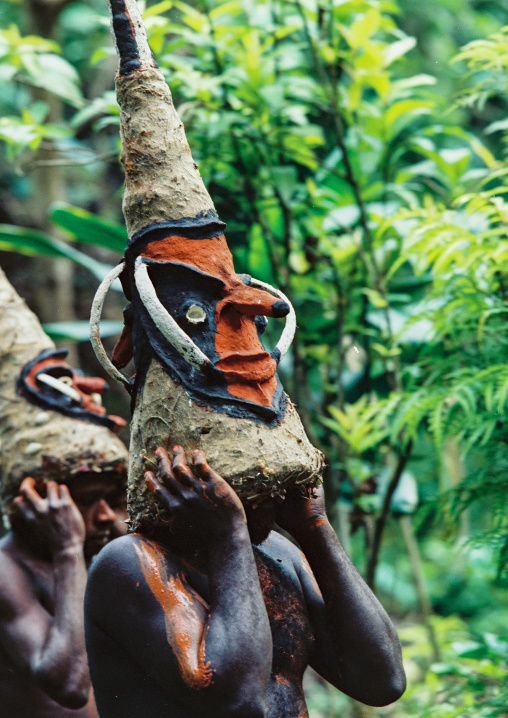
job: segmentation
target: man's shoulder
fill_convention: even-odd
[[[302,554],[299,548],[291,541],[273,529],[265,541],[257,547],[266,555],[280,563],[284,563],[286,566],[290,565],[297,569],[302,562]]]
[[[140,612],[147,616],[156,607],[153,598],[153,593],[150,589],[153,577],[163,577],[168,580],[179,571],[176,558],[158,543],[138,534],[131,534],[115,539],[104,547],[94,560],[89,570],[85,601],[85,613],[87,624],[97,626],[109,633],[132,621],[138,621]]]
[[[103,548],[94,560],[89,572],[90,581],[96,576],[109,576],[125,580],[138,572],[140,564],[140,558],[148,556],[155,562],[164,562],[170,569],[178,563],[177,557],[156,541],[139,534],[135,533],[123,536],[112,541]]]
[[[97,587],[102,592],[105,588],[116,594],[138,588],[146,573],[146,566],[151,565],[154,570],[163,565],[166,574],[177,573],[179,566],[178,559],[159,543],[139,534],[130,534],[114,540],[105,546],[93,561],[89,571],[88,580],[88,593],[93,593]]]

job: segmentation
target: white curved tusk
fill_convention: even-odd
[[[107,292],[114,280],[118,278],[126,265],[122,263],[112,269],[103,280],[96,293],[92,304],[90,316],[90,337],[91,343],[97,358],[106,371],[112,378],[126,386],[130,386],[128,380],[112,363],[105,350],[100,338],[100,324],[102,309]]]
[[[283,292],[268,284],[257,279],[251,278],[251,286],[264,290],[286,302],[290,308],[290,312],[285,319],[286,321],[285,326],[276,348],[280,353],[280,357],[281,359],[287,352],[294,338],[296,327],[296,315],[292,304]]]
[[[149,276],[147,266],[143,261],[143,257],[137,257],[135,264],[135,282],[141,299],[152,320],[161,333],[189,364],[199,369],[211,364],[211,360],[204,353],[180,327],[159,300],[152,282]]]
[[[37,380],[66,395],[70,398],[79,403],[82,403],[82,399],[77,390],[57,378],[45,373],[41,373],[36,376]]]

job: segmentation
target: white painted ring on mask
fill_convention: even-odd
[[[294,338],[296,330],[296,315],[292,304],[283,292],[268,284],[254,278],[251,278],[251,286],[264,290],[286,302],[290,308],[290,310],[286,318],[285,326],[278,343],[277,342],[276,348],[280,353],[280,358],[282,358],[287,352]]]
[[[211,361],[183,330],[177,323],[160,301],[148,273],[148,269],[142,257],[137,257],[135,264],[135,280],[137,289],[145,307],[157,328],[167,340],[189,364],[201,370],[206,366],[211,365]]]
[[[112,363],[103,346],[100,336],[100,325],[102,310],[106,295],[111,285],[120,275],[126,264],[122,262],[111,270],[102,281],[96,293],[92,304],[90,318],[90,337],[91,343],[97,358],[108,374],[115,380],[128,387],[130,386],[128,380]]]

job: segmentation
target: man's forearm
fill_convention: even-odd
[[[326,607],[328,624],[332,632],[337,660],[346,646],[348,659],[341,664],[341,674],[346,683],[356,684],[360,681],[374,685],[404,686],[404,677],[400,656],[400,646],[396,632],[387,614],[377,599],[358,573],[343,549],[330,523],[326,520],[322,520],[313,527],[295,536],[299,543],[317,581]]]
[[[206,658],[217,671],[217,679],[247,692],[250,685],[254,694],[264,695],[270,674],[272,655],[272,638],[267,613],[262,594],[252,547],[246,524],[242,524],[213,544],[209,552],[209,576],[211,596],[210,613],[206,629]]]
[[[34,663],[33,670],[36,678],[41,686],[52,698],[68,707],[79,707],[85,704],[88,698],[90,683],[84,639],[83,612],[84,593],[86,584],[86,568],[82,546],[74,548],[69,547],[56,552],[53,557],[54,587],[55,604],[53,620],[48,632],[46,641]]]

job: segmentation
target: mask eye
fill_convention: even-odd
[[[186,320],[192,324],[201,324],[205,322],[206,318],[206,314],[204,310],[201,306],[196,304],[192,304],[188,309],[186,315]]]
[[[72,377],[68,376],[61,376],[63,377],[59,377],[59,379],[62,383],[72,387],[74,386],[74,383]]]

